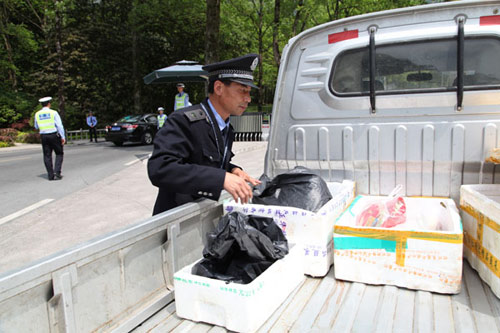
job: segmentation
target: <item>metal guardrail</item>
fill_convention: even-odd
[[[173,300],[173,273],[202,257],[203,238],[206,233],[212,230],[223,213],[222,202],[230,197],[225,192],[218,202],[207,200],[186,204],[117,231],[65,250],[20,269],[0,274],[0,332],[128,332]]]
[[[90,140],[89,131],[88,129],[82,129],[78,130],[66,131],[66,138],[68,142],[78,140]],[[96,129],[98,139],[99,138],[104,138],[106,134],[106,130],[104,129]]]
[[[262,141],[262,133],[263,113],[250,113],[239,116],[231,116],[230,120],[231,124],[235,130],[235,141]],[[66,138],[68,142],[78,140],[90,140],[89,131],[88,129],[82,129],[78,130],[66,131]],[[98,138],[104,138],[106,134],[106,129],[96,129]]]
[[[235,130],[235,141],[262,141],[262,129],[263,115],[260,113],[250,113],[248,114],[244,114],[240,116],[231,116],[230,120],[231,124]]]

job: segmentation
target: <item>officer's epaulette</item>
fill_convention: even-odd
[[[189,120],[191,122],[193,122],[201,120],[206,119],[206,115],[204,111],[201,109],[194,109],[196,110],[185,111],[184,114]]]

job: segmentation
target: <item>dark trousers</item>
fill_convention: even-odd
[[[48,174],[48,178],[51,179],[54,177],[54,173],[60,175],[62,166],[63,158],[63,146],[61,142],[61,137],[56,133],[49,134],[41,134],[42,147],[43,151],[44,159],[44,163]],[[52,155],[53,150],[56,154],[55,163],[55,169],[53,168]]]
[[[96,143],[97,141],[97,133],[95,127],[89,127],[89,131],[90,141],[92,141],[92,136],[94,136],[95,140]]]

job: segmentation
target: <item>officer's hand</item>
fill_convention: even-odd
[[[61,138],[61,144],[64,145],[66,141],[65,140],[64,138]]]
[[[232,173],[227,172],[225,177],[223,186],[226,191],[230,193],[235,201],[241,200],[242,203],[247,203],[252,197],[252,191],[250,187],[243,178],[236,175]]]
[[[257,185],[261,183],[259,180],[252,177],[247,173],[241,169],[239,168],[233,168],[231,172],[231,173],[236,175],[243,179],[247,182],[250,182],[253,186]]]

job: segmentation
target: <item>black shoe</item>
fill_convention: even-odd
[[[54,176],[48,176],[48,180],[50,181],[54,180]]]
[[[64,177],[63,176],[59,174],[55,174],[53,179],[56,180],[60,180]]]

